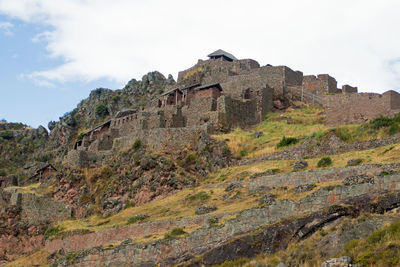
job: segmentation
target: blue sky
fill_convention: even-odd
[[[46,43],[42,41],[32,41],[37,35],[49,29],[43,25],[26,23],[18,20],[11,20],[7,17],[0,15],[0,21],[7,21],[12,23],[13,27],[6,31],[0,31],[0,43],[1,47],[0,54],[0,90],[1,94],[0,101],[0,117],[12,122],[23,122],[34,127],[41,125],[47,127],[47,123],[52,120],[56,120],[66,112],[72,110],[82,99],[87,97],[90,90],[100,87],[103,87],[115,89],[122,86],[119,83],[105,79],[98,79],[91,82],[81,82],[77,81],[67,82],[60,82],[54,81],[51,86],[40,84],[40,81],[36,81],[24,76],[35,71],[54,68],[62,63],[62,59],[58,58],[50,58],[46,49]]]
[[[113,89],[120,88],[132,78],[140,79],[147,72],[157,70],[166,76],[171,73],[176,78],[178,72],[194,65],[197,60],[218,49],[224,49],[239,58],[253,58],[261,64],[286,65],[307,75],[328,73],[337,79],[338,85],[349,84],[358,87],[361,92],[381,92],[400,89],[400,0],[337,0],[333,1],[309,0],[205,0],[201,1],[179,0],[112,0],[0,0],[0,118],[15,122],[23,122],[34,127],[47,124],[50,120],[55,120],[72,109],[95,88],[102,87]]]

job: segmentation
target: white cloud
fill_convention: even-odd
[[[205,0],[201,1],[173,0],[168,1],[158,0],[135,1],[129,0],[0,0],[0,12],[29,23],[37,23],[51,26],[52,30],[39,35],[33,40],[45,42],[50,57],[63,59],[64,63],[56,68],[30,73],[29,77],[38,81],[49,82],[58,81],[65,82],[74,80],[89,81],[101,78],[107,78],[123,83],[134,77],[139,78],[149,71],[157,69],[165,74],[172,73],[175,77],[178,71],[191,66],[200,58],[204,58],[209,52],[221,48],[230,52],[240,58],[254,58],[262,64],[285,65],[308,74],[329,73],[337,79],[339,84],[350,83],[365,91],[384,91],[390,89],[397,89],[400,75],[400,27],[400,17],[397,13],[400,9],[400,0],[338,0],[332,1],[310,0],[251,0],[247,1],[231,0]]]
[[[0,22],[0,29],[5,35],[9,36],[13,35],[13,32],[10,30],[15,26],[9,22]]]

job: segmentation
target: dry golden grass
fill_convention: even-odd
[[[80,220],[72,220],[61,222],[60,225],[67,231],[77,229],[82,229],[97,230],[125,225],[129,218],[132,216],[145,213],[151,217],[146,221],[193,217],[196,216],[194,213],[196,207],[202,205],[215,205],[219,209],[213,213],[237,211],[248,209],[258,205],[257,196],[248,196],[246,189],[239,189],[242,193],[236,197],[222,200],[222,196],[227,193],[224,190],[226,182],[235,179],[249,179],[250,175],[272,169],[279,169],[280,173],[287,173],[292,171],[294,160],[285,160],[283,161],[272,161],[262,162],[244,166],[236,166],[222,169],[211,175],[201,183],[203,184],[196,188],[187,188],[161,200],[155,201],[136,207],[128,208],[113,216],[106,218],[96,215],[89,217],[88,221]],[[348,160],[356,158],[362,159],[364,163],[370,164],[375,163],[385,164],[399,162],[400,158],[400,144],[396,144],[363,151],[355,151],[337,155],[332,155],[332,165],[328,168],[346,166]],[[287,198],[290,199],[299,199],[314,191],[301,194],[293,194],[288,190],[285,192],[276,192],[279,199]],[[185,200],[190,196],[202,191],[206,192],[211,197],[207,200],[190,202]],[[309,165],[306,170],[321,169],[316,166],[320,158],[306,159]],[[322,186],[338,184],[338,181],[324,184],[318,184],[316,190]],[[97,225],[103,222],[107,222],[105,224],[89,228],[88,225]]]
[[[343,184],[342,183],[339,179],[338,181],[332,181],[320,183],[317,183],[315,188],[312,190],[306,192],[300,193],[296,193],[292,190],[296,187],[294,186],[288,186],[286,190],[282,189],[283,188],[278,188],[271,190],[271,193],[276,195],[276,199],[279,200],[286,199],[291,200],[295,200],[297,201],[307,196],[324,187],[339,185]]]
[[[277,143],[281,140],[283,136],[300,138],[310,136],[314,133],[324,131],[330,128],[323,124],[324,120],[323,110],[318,107],[308,105],[301,109],[295,109],[289,108],[285,113],[279,114],[269,114],[267,120],[260,124],[260,125],[249,130],[244,130],[238,128],[227,134],[212,136],[219,140],[229,140],[227,143],[229,148],[236,157],[245,156],[250,158],[279,151],[276,147]],[[259,138],[253,138],[253,132],[261,131],[265,134]]]
[[[148,220],[153,221],[169,219],[195,217],[195,207],[202,205],[213,205],[219,208],[213,213],[229,212],[247,209],[257,205],[256,198],[254,197],[247,197],[247,193],[243,190],[242,194],[236,196],[234,200],[222,200],[222,196],[225,194],[224,187],[216,187],[208,188],[208,186],[201,186],[194,189],[185,189],[173,195],[161,200],[155,201],[136,207],[132,207],[124,210],[113,216],[106,218],[96,215],[89,217],[87,221],[83,220],[71,220],[60,222],[59,225],[64,228],[64,231],[68,231],[76,229],[86,229],[95,230],[126,225],[129,218],[135,215],[142,214],[146,214],[150,216]],[[204,200],[197,200],[191,201],[187,200],[189,196],[192,196],[200,192],[206,192],[211,198]],[[93,227],[88,227],[88,225],[96,225]],[[108,222],[103,225],[102,222]]]
[[[22,267],[41,266],[50,266],[47,262],[47,258],[49,254],[42,250],[40,250],[30,255],[21,257],[7,264],[6,263],[6,267]]]
[[[27,186],[22,187],[16,186],[11,186],[7,188],[13,189],[17,189],[23,194],[34,194],[38,196],[42,196],[41,195],[38,191],[38,187],[40,186],[40,183],[34,183],[36,184],[31,184]]]

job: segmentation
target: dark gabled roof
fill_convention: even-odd
[[[199,83],[196,84],[193,84],[185,87],[180,90],[183,90],[181,91],[186,90],[200,86],[202,85]]]
[[[208,55],[209,58],[213,57],[224,56],[232,60],[239,60],[236,57],[229,53],[221,49],[218,50]]]
[[[29,176],[29,179],[33,178],[40,174],[40,172],[48,168],[52,168],[53,170],[58,171],[52,164],[46,163],[42,163],[44,164],[40,164],[35,167],[35,171]]]
[[[137,109],[126,109],[128,110],[119,111],[116,116],[115,118],[119,118],[127,116],[133,114],[137,113]]]
[[[216,87],[221,91],[223,90],[220,84],[218,83],[212,83],[214,84],[209,84],[194,88],[196,89],[194,90],[202,90],[207,89],[212,87]]]
[[[58,170],[51,164],[46,164],[40,167],[36,170],[37,173],[45,169],[50,167],[51,168],[56,171]]]
[[[101,124],[96,126],[90,130],[82,134],[85,135],[86,135],[104,126],[108,124],[110,125],[111,124],[111,120],[107,120],[107,121]]]
[[[176,88],[172,89],[160,95],[161,96],[169,95],[170,94],[176,91],[180,91],[178,92],[182,93],[180,89],[179,88]]]

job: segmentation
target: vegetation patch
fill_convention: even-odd
[[[293,145],[298,143],[298,139],[293,137],[287,137],[283,136],[283,137],[279,143],[277,144],[277,148],[279,148],[287,146]]]
[[[107,106],[105,104],[101,103],[102,104],[98,104],[95,109],[95,112],[98,117],[103,118],[108,115],[109,115],[109,112]]]
[[[47,240],[64,230],[64,228],[58,225],[54,227],[51,227],[47,228],[44,234],[44,239]]]
[[[172,239],[179,236],[185,235],[186,233],[183,228],[178,227],[171,229],[171,232],[165,234],[164,238],[167,239]]]
[[[127,225],[133,224],[143,221],[149,217],[148,215],[144,214],[141,214],[133,216],[128,219]]]
[[[14,134],[10,131],[6,130],[7,131],[4,131],[0,133],[0,137],[6,140],[10,140],[14,138]]]
[[[320,167],[327,167],[331,165],[332,165],[332,159],[329,157],[322,157],[318,162],[317,166]]]
[[[373,265],[380,266],[398,266],[400,263],[400,222],[395,222],[374,232],[364,239],[356,240],[352,240],[345,245],[344,252],[353,258],[355,262],[367,266]]]
[[[214,265],[214,267],[234,267],[243,266],[249,262],[250,260],[247,258],[239,258],[232,261],[226,261],[223,263],[218,265]]]
[[[210,199],[210,195],[208,194],[204,191],[201,191],[193,195],[188,196],[187,199],[190,201],[204,201]]]
[[[142,147],[142,143],[140,139],[136,139],[133,145],[132,144],[132,148],[136,151],[137,151]]]

